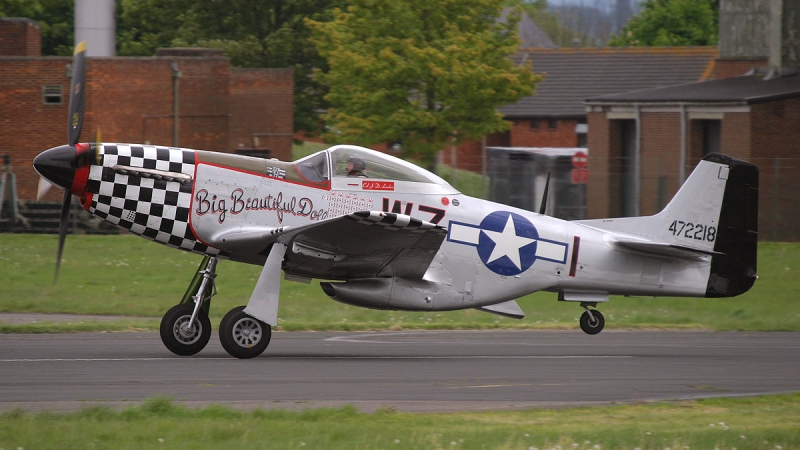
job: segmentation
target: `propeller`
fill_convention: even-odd
[[[85,56],[86,44],[84,40],[75,46],[72,66],[73,70],[70,91],[68,126],[68,146],[75,146],[79,141],[83,123],[84,113],[85,85]],[[65,188],[61,209],[58,246],[54,282],[57,282],[60,269],[61,259],[69,225],[69,217],[72,195],[69,188]],[[74,166],[81,167],[80,154],[77,154]]]
[[[53,185],[43,177],[40,176],[39,181],[37,192],[37,202],[41,200],[46,194]]]

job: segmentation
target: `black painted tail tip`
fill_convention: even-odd
[[[332,298],[335,298],[335,291],[331,283],[327,282],[321,282],[320,285],[325,294]]]
[[[712,257],[710,274],[705,297],[733,297],[747,292],[754,284],[757,278],[758,214],[758,195],[759,177],[758,166],[726,155],[716,154],[706,155],[705,160],[728,165],[730,170],[727,177],[727,181],[723,198],[714,250],[719,254]]]
[[[753,286],[758,277],[756,274],[748,274],[744,276],[735,278],[727,278],[713,272],[709,278],[709,280],[705,298],[717,298],[734,297],[748,292]]]
[[[720,153],[710,153],[703,157],[703,160],[731,166],[745,166],[749,167],[757,173],[759,168],[753,163],[724,154]]]

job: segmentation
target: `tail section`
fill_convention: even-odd
[[[753,164],[714,152],[703,159],[663,211],[653,216],[579,221],[577,223],[613,232],[612,243],[628,250],[674,257],[697,257],[703,255],[711,255],[711,269],[705,297],[725,297],[738,295],[750,289],[756,279],[758,199],[758,168]]]

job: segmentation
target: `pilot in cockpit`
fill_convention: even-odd
[[[367,177],[366,172],[365,174],[366,166],[365,161],[360,156],[354,155],[348,156],[347,169],[347,176],[352,177]]]

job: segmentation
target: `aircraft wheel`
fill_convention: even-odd
[[[592,315],[595,319],[593,321],[587,310],[583,313],[579,320],[581,329],[586,333],[590,335],[594,335],[598,333],[603,330],[605,321],[603,316],[600,312],[596,310],[592,310]]]
[[[269,325],[244,313],[245,306],[241,306],[232,309],[225,315],[220,324],[219,333],[220,341],[223,347],[230,355],[240,359],[246,359],[253,358],[260,355],[267,347],[270,341],[271,335],[271,329]]]
[[[194,325],[189,329],[184,328],[191,318],[194,308],[194,304],[184,302],[169,309],[162,319],[160,327],[160,336],[166,348],[177,355],[188,356],[196,354],[206,346],[211,336],[211,325],[208,316],[203,310],[199,310]]]

